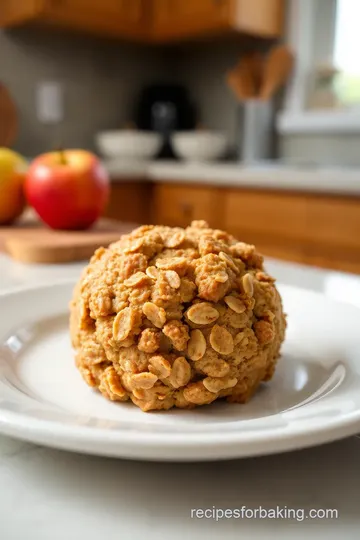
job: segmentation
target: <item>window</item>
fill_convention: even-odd
[[[360,133],[360,60],[359,56],[360,44],[360,0],[289,0],[288,43],[295,53],[296,64],[292,80],[288,88],[284,112],[278,117],[278,127],[281,132],[310,132]]]
[[[337,0],[334,37],[333,55],[334,65],[339,71],[335,81],[335,91],[338,97],[339,101],[342,105],[350,105],[356,103],[360,103],[360,63],[359,59],[360,43],[360,30],[359,26],[360,16],[360,4],[359,0]]]

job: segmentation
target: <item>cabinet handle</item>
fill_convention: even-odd
[[[192,220],[193,212],[193,205],[190,205],[192,204],[185,202],[181,202],[180,205],[182,213],[185,218],[190,221]]]

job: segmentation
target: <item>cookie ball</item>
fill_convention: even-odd
[[[195,221],[186,229],[147,225],[138,228],[107,248],[97,249],[75,289],[71,306],[70,327],[72,343],[76,353],[76,365],[87,384],[97,389],[108,399],[121,402],[130,400],[144,411],[175,408],[188,408],[209,404],[221,398],[233,403],[244,403],[252,396],[262,381],[268,381],[273,375],[286,327],[281,300],[273,279],[263,269],[263,258],[253,246],[240,242],[224,231],[211,229],[205,221]]]

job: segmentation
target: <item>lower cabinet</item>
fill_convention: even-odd
[[[222,200],[223,194],[223,190],[208,186],[180,185],[168,183],[161,183],[153,185],[153,221],[158,224],[163,224],[171,226],[179,226],[186,227],[192,220],[201,219],[208,221],[212,227],[218,227],[222,221],[221,214],[223,207]]]
[[[129,181],[121,180],[112,182],[109,200],[105,213],[105,217],[121,221],[131,222],[136,224],[151,223],[151,210],[152,202],[151,195],[152,187],[150,183],[145,181],[133,181],[131,178]]]
[[[242,188],[222,188],[199,185],[191,185],[164,183],[156,184],[153,189],[152,222],[175,226],[186,226],[194,219],[205,219],[212,227],[225,229],[241,240],[255,245],[265,255],[281,259],[345,271],[360,273],[360,197],[315,194],[311,193],[261,190],[253,190]]]
[[[207,221],[211,227],[225,229],[242,241],[254,244],[265,255],[281,259],[345,271],[360,273],[360,197],[315,194],[311,193],[258,190],[239,188],[225,188],[196,184],[176,184],[172,182],[153,183],[139,180],[139,181],[120,181],[112,183],[110,200],[105,216],[115,219],[139,224],[152,223],[185,227],[193,220],[201,219]]]
[[[306,224],[306,196],[301,194],[295,195],[279,192],[230,189],[226,190],[224,218],[223,227],[243,241],[255,244],[260,251],[274,257],[288,259],[299,262],[304,262],[304,246],[307,240],[308,231]]]

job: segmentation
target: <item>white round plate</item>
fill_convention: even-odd
[[[74,284],[67,282],[51,286],[26,289],[0,295],[0,431],[5,434],[53,447],[87,453],[137,459],[183,461],[234,458],[279,452],[319,444],[360,432],[360,310],[347,304],[338,303],[322,295],[289,286],[279,286],[289,323],[281,358],[273,380],[262,386],[254,398],[246,405],[218,403],[192,410],[174,410],[163,412],[144,413],[130,403],[116,403],[108,401],[86,385],[75,367],[68,333],[68,304]]]

